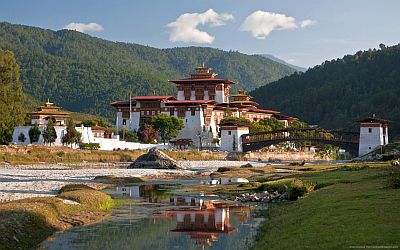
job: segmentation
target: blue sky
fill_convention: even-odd
[[[4,21],[56,30],[61,29],[72,23],[79,23],[83,24],[94,23],[99,26],[89,26],[85,33],[109,40],[131,42],[161,48],[189,46],[208,46],[228,50],[234,50],[249,54],[271,54],[297,65],[305,67],[310,67],[332,59],[340,58],[347,54],[352,54],[360,50],[377,47],[379,43],[392,45],[400,43],[400,0],[394,0],[239,0],[150,0],[144,1],[128,0],[79,0],[59,1],[49,0],[31,1],[14,0],[1,3],[0,21]],[[199,13],[187,16],[178,20],[184,13]]]

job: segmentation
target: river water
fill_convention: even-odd
[[[55,249],[59,250],[68,249],[164,249],[246,249],[250,247],[262,219],[256,215],[259,208],[255,205],[243,204],[223,201],[216,196],[209,196],[198,193],[188,193],[180,189],[178,185],[170,183],[152,183],[134,186],[120,187],[107,191],[112,197],[124,199],[123,205],[119,206],[113,210],[111,218],[99,223],[87,226],[75,228],[69,231],[57,233],[41,244],[40,249]]]

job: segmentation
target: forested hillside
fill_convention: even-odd
[[[322,127],[336,129],[342,128],[347,129],[356,129],[354,120],[375,114],[380,117],[392,120],[389,133],[394,138],[400,139],[400,44],[389,48],[382,44],[379,50],[360,51],[354,55],[347,55],[340,59],[325,62],[321,65],[315,67],[304,73],[296,73],[255,90],[251,94],[264,107],[278,110],[297,117],[311,124],[317,124]]]
[[[108,103],[114,100],[128,98],[130,91],[132,95],[161,94],[176,94],[175,86],[166,80],[170,79],[187,77],[193,68],[203,63],[214,68],[220,77],[224,77],[241,83],[234,88],[242,88],[250,90],[281,78],[294,72],[291,68],[260,56],[252,56],[230,51],[230,52],[209,48],[190,47],[186,48],[160,49],[134,44],[122,43],[107,41],[74,31],[65,30],[55,31],[6,23],[0,23],[0,48],[13,51],[18,62],[21,67],[21,75],[24,91],[37,100],[44,100],[48,98],[69,110],[99,114],[110,119],[114,118],[114,112]]]

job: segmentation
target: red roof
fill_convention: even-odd
[[[165,103],[168,104],[201,104],[216,103],[216,101],[214,100],[169,100]]]
[[[263,113],[274,114],[278,114],[281,112],[270,110],[261,109],[255,108],[250,107],[246,109],[250,110],[248,111],[257,112]]]
[[[98,126],[92,126],[91,129],[93,131],[106,131],[106,128],[105,128]]]
[[[136,100],[154,100],[171,99],[176,99],[175,97],[171,96],[136,96],[131,99]]]
[[[202,82],[206,82],[223,83],[235,84],[237,83],[226,79],[218,78],[198,78],[200,79],[194,78],[187,78],[187,79],[169,80],[169,82],[178,83],[185,83]]]
[[[374,123],[387,124],[391,122],[388,120],[372,117],[364,119],[355,121],[358,123]]]
[[[131,103],[128,101],[115,101],[110,104],[113,106],[117,106],[128,105]]]

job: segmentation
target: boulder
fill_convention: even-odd
[[[186,169],[182,166],[175,160],[166,154],[155,148],[151,148],[147,154],[142,155],[135,160],[128,168],[155,169]]]
[[[253,165],[249,163],[243,165],[241,165],[240,168],[253,168]]]

